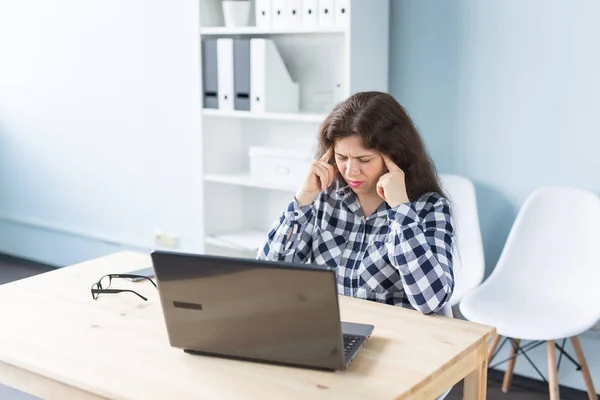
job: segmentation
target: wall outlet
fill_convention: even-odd
[[[155,244],[159,245],[164,247],[173,248],[179,247],[179,240],[176,236],[169,233],[161,229],[154,229],[154,240]]]

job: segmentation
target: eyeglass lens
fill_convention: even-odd
[[[108,289],[110,286],[112,282],[112,279],[109,275],[102,277],[100,281],[98,283],[99,289]]]

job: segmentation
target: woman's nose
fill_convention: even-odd
[[[349,159],[346,164],[346,174],[352,176],[356,174],[357,174],[360,169],[357,160],[351,160]]]

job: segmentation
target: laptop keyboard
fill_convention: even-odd
[[[359,336],[349,335],[344,334],[343,336],[344,348],[344,352],[346,355],[352,352],[356,346],[357,347],[361,342],[361,339],[363,339]]]

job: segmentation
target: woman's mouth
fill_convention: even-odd
[[[356,188],[360,186],[365,181],[359,181],[347,180],[348,184],[353,188]]]

